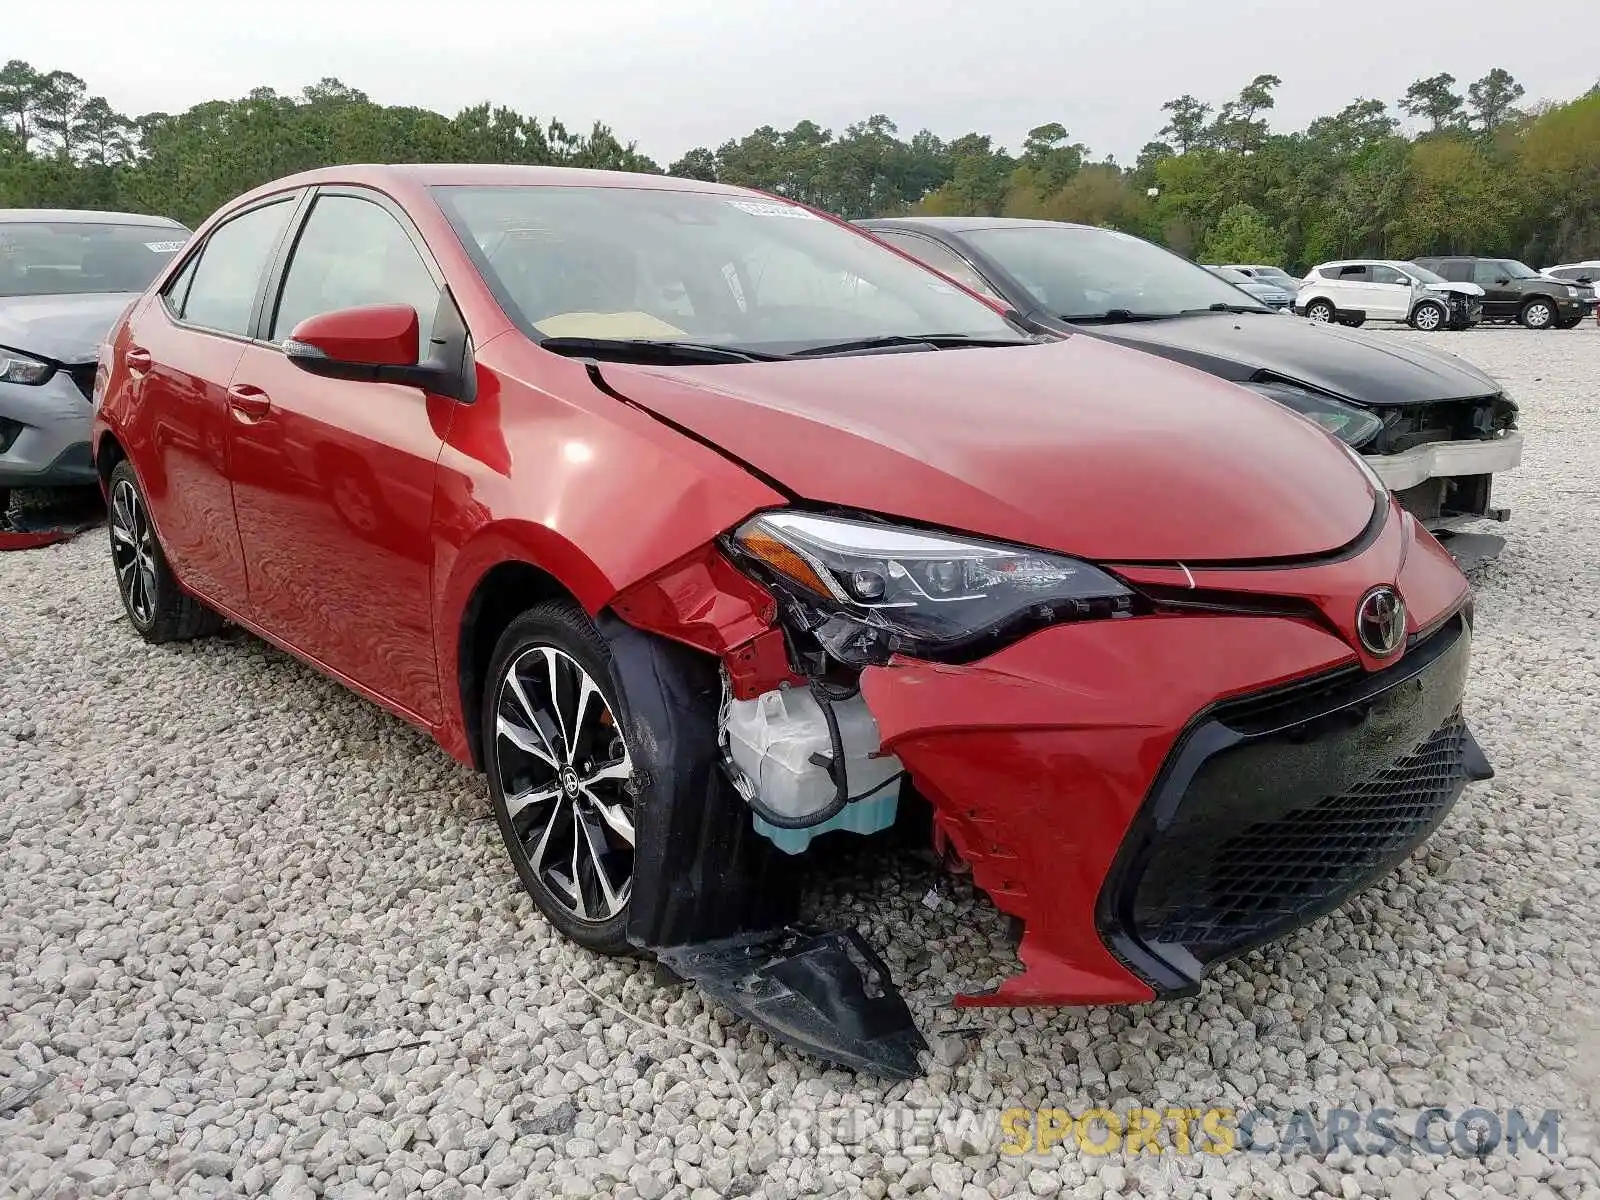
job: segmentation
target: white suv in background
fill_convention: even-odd
[[[1315,323],[1336,322],[1354,327],[1370,320],[1405,322],[1420,330],[1463,329],[1479,323],[1484,290],[1476,284],[1451,282],[1416,264],[1390,260],[1342,260],[1314,266],[1299,286],[1293,310]]]

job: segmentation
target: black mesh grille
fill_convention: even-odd
[[[1147,940],[1181,944],[1195,952],[1207,948],[1221,952],[1255,942],[1322,912],[1408,854],[1442,819],[1460,791],[1464,777],[1465,728],[1458,713],[1413,750],[1345,792],[1247,826],[1213,846],[1203,860],[1194,862],[1187,895],[1150,908],[1137,907],[1140,930]]]

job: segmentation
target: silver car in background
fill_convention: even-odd
[[[1207,265],[1206,270],[1232,284],[1269,307],[1281,311],[1289,308],[1294,300],[1294,291],[1262,278],[1253,277],[1231,267]]]
[[[91,485],[96,482],[89,442],[93,387],[99,345],[124,309],[133,302],[191,235],[187,227],[166,218],[134,214],[70,210],[0,209],[0,514],[11,488]]]

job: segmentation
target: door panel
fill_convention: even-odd
[[[431,722],[439,719],[440,701],[432,625],[430,528],[436,468],[455,403],[406,386],[319,378],[293,365],[275,346],[253,345],[245,351],[231,380],[228,425],[233,496],[249,578],[249,611],[255,621],[285,641],[385,699]],[[407,303],[418,309],[425,339],[438,304],[440,286],[395,215],[378,203],[346,194],[323,194],[314,201],[285,268],[280,297],[262,316],[278,342],[305,316],[364,304]]]
[[[175,275],[156,302],[144,306],[131,329],[124,355],[148,358],[139,386],[142,439],[149,446],[141,477],[164,547],[180,579],[191,588],[228,607],[243,610],[248,600],[245,562],[233,508],[228,473],[227,386],[242,355],[267,268],[287,228],[298,197],[291,195],[250,209],[214,227],[195,257]]]
[[[170,320],[160,301],[149,305],[130,328],[129,343],[148,351],[152,364],[140,382],[140,411],[150,452],[141,466],[141,479],[168,559],[183,584],[225,605],[242,609],[247,597],[245,570],[228,477],[225,391],[245,347],[243,342],[179,327]]]

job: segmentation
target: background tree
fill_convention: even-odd
[[[1503,69],[1496,67],[1468,87],[1467,100],[1473,119],[1484,134],[1492,136],[1509,117],[1515,115],[1515,103],[1525,95],[1525,88]]]
[[[1278,75],[1258,74],[1221,105],[1185,94],[1159,107],[1160,132],[1126,169],[1072,139],[1065,119],[1033,126],[1015,156],[980,131],[949,139],[925,129],[904,137],[887,114],[873,114],[836,132],[805,119],[784,130],[766,124],[714,147],[693,147],[670,166],[676,176],[757,187],[850,217],[900,213],[1003,214],[1100,224],[1153,238],[1186,255],[1273,262],[1294,268],[1344,256],[1406,257],[1446,249],[1517,257],[1534,264],[1600,256],[1600,87],[1568,103],[1519,112],[1523,89],[1503,68],[1494,68],[1458,95],[1448,73],[1416,81],[1398,107],[1424,130],[1409,137],[1383,101],[1359,97],[1293,131],[1271,127]],[[75,75],[11,59],[0,68],[0,206],[118,208],[167,214],[193,224],[242,191],[294,171],[340,162],[506,162],[656,171],[654,162],[602,121],[583,129],[485,101],[450,116],[418,107],[381,105],[336,78],[321,79],[293,95],[260,86],[235,99],[205,101],[179,113],[120,114]]]
[[[1464,104],[1461,96],[1454,92],[1455,77],[1447,72],[1413,82],[1399,103],[1399,107],[1410,116],[1429,121],[1433,133],[1461,127],[1464,119]]]

